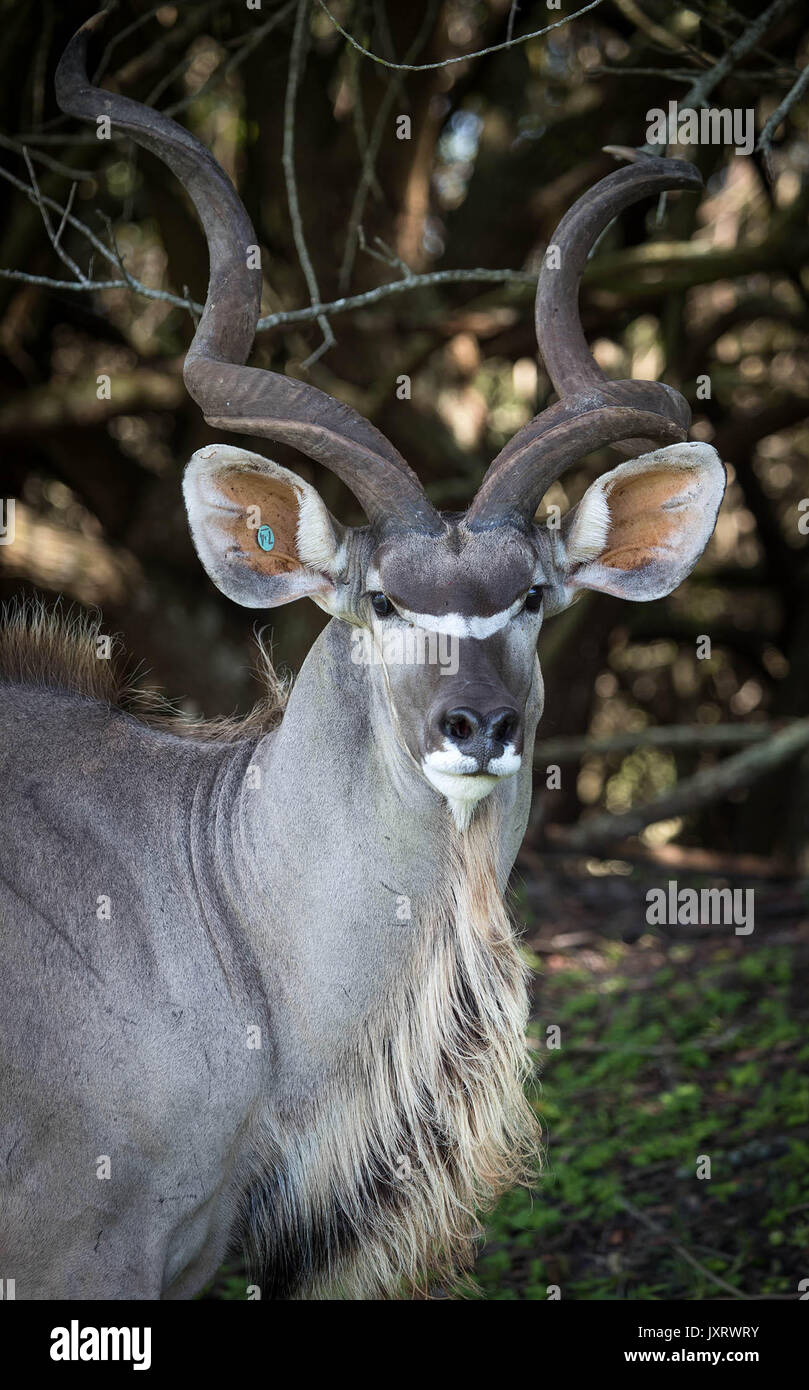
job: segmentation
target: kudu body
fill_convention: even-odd
[[[81,30],[60,63],[56,90],[62,109],[92,121],[99,115],[162,157],[186,184],[204,224],[210,251],[210,292],[184,369],[187,386],[213,425],[291,443],[340,474],[364,506],[370,525],[350,531],[332,519],[309,483],[257,455],[222,444],[198,451],[183,482],[192,534],[210,578],[235,601],[265,609],[307,594],[333,615],[303,665],[278,728],[194,739],[135,716],[103,684],[87,631],[59,632],[42,619],[6,632],[2,751],[0,1277],[16,1278],[17,1297],[190,1297],[206,1283],[234,1237],[253,1249],[264,1296],[393,1295],[466,1263],[475,1237],[474,1211],[531,1168],[536,1134],[522,1091],[527,988],[501,897],[528,819],[533,738],[543,699],[535,646],[543,613],[564,607],[583,586],[646,600],[670,591],[694,564],[712,531],[725,477],[713,449],[684,442],[689,409],[673,389],[651,382],[606,382],[588,352],[577,317],[578,277],[597,234],[627,204],[664,188],[699,186],[691,166],[653,159],[612,174],[575,205],[556,233],[561,268],[542,270],[536,306],[541,349],[561,400],[524,428],[494,462],[465,516],[438,515],[403,459],[367,421],[308,385],[244,366],[258,315],[260,273],[247,268],[255,235],[232,187],[208,153],[186,131],[140,105],[88,85]],[[565,466],[598,446],[621,443],[633,459],[596,481],[556,533],[532,519],[546,488]],[[389,632],[443,635],[455,644],[456,670],[378,657]]]

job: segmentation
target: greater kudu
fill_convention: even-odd
[[[99,116],[164,159],[190,192],[207,236],[211,266],[207,301],[185,363],[185,384],[212,425],[291,444],[340,475],[363,506],[369,525],[343,527],[302,477],[250,451],[221,443],[197,451],[185,471],[184,492],[193,539],[210,579],[235,602],[263,610],[307,595],[333,616],[305,660],[278,728],[196,739],[134,715],[106,689],[85,635],[19,623],[5,638],[2,829],[3,1043],[0,1277],[16,1278],[17,1297],[191,1297],[213,1274],[231,1239],[244,1239],[260,1268],[265,1297],[390,1296],[466,1264],[474,1244],[477,1211],[532,1166],[536,1135],[523,1090],[527,986],[501,896],[528,819],[533,741],[544,694],[535,650],[543,614],[563,609],[583,587],[647,601],[668,593],[691,569],[711,535],[725,480],[714,449],[685,441],[690,409],[677,391],[656,382],[607,381],[589,354],[577,316],[578,281],[594,239],[625,206],[666,189],[697,189],[701,179],[690,164],[649,158],[606,176],[563,219],[539,279],[536,320],[541,352],[560,399],[518,432],[492,464],[465,515],[439,514],[397,449],[353,410],[302,382],[245,366],[259,311],[261,273],[251,267],[256,235],[231,184],[204,146],[168,118],[88,83],[84,55],[90,21],[65,50],[56,79],[61,109],[93,122]],[[594,447],[622,443],[631,458],[597,480],[556,531],[533,519],[549,483]],[[390,657],[390,632],[448,637],[458,669]]]

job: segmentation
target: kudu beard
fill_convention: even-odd
[[[529,1010],[528,977],[498,879],[496,861],[501,826],[499,809],[489,802],[464,836],[450,829],[445,843],[435,849],[442,869],[439,888],[406,924],[415,941],[411,966],[390,988],[366,1023],[363,1047],[352,1050],[302,1106],[281,1116],[267,1108],[255,1139],[257,1178],[244,1199],[242,1235],[256,1279],[264,1278],[261,1297],[373,1299],[401,1295],[424,1296],[433,1280],[450,1284],[472,1264],[482,1230],[479,1218],[509,1186],[534,1182],[541,1167],[541,1129],[524,1090],[534,1067],[525,1036]]]

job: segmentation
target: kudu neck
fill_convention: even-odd
[[[367,880],[368,862],[387,867],[416,892],[428,891],[445,842],[455,833],[448,805],[424,777],[405,744],[387,688],[383,666],[357,662],[353,628],[333,619],[316,639],[295,682],[281,726],[261,740],[250,759],[258,771],[255,791],[246,786],[241,795],[242,837],[254,865],[264,864],[268,882],[273,876],[272,860],[277,855],[315,870],[333,860],[354,863],[363,880]],[[492,793],[500,812],[493,820],[503,844],[497,850],[505,881],[524,830],[530,796],[530,766],[533,726],[529,729],[523,772]]]
[[[275,776],[282,767],[295,773],[287,782],[292,805],[308,808],[311,828],[326,826],[339,807],[350,806],[376,820],[383,814],[396,824],[416,818],[433,829],[442,829],[447,816],[445,805],[423,778],[402,737],[387,693],[383,667],[358,661],[354,628],[334,618],[316,639],[295,682],[280,729],[268,736],[257,749],[257,762],[271,766]]]
[[[380,669],[352,661],[352,628],[333,620],[318,637],[300,671],[280,727],[253,745],[244,745],[222,771],[216,820],[230,829],[226,891],[232,920],[258,966],[265,1001],[271,1001],[274,1041],[289,1086],[308,1085],[312,1065],[329,1066],[337,1040],[350,1038],[415,962],[419,944],[440,903],[455,897],[448,875],[458,858],[456,833],[447,804],[425,780],[397,737]],[[524,829],[530,795],[530,773],[513,778],[492,793],[491,844],[499,888],[503,888]]]

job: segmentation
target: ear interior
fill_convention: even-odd
[[[339,567],[339,547],[333,522],[315,489],[297,475],[260,456],[228,445],[216,445],[197,451],[188,464],[183,484],[189,522],[197,551],[212,581],[229,597],[247,607],[272,607],[306,595],[328,604]]]
[[[667,447],[623,464],[593,483],[568,519],[563,532],[565,586],[571,591],[586,587],[613,593],[626,598],[649,600],[665,596],[690,572],[711,536],[726,482],[724,469],[715,449],[703,443],[685,443]]]
[[[261,473],[233,467],[225,469],[218,475],[216,484],[225,500],[222,518],[223,535],[228,537],[231,551],[257,572],[269,575],[290,573],[301,567],[297,538],[300,518],[300,502],[295,490],[284,480]]]
[[[695,502],[693,471],[664,465],[617,481],[610,488],[607,495],[610,522],[606,545],[600,557],[602,565],[612,569],[636,570],[651,563],[661,552],[678,547],[689,503]]]

